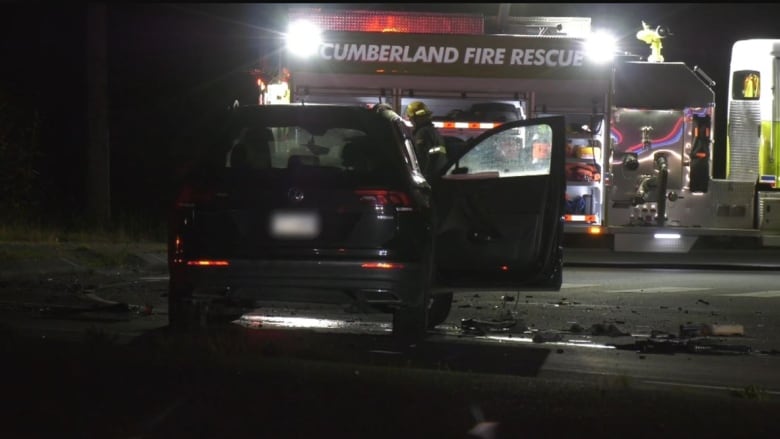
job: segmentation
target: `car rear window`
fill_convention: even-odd
[[[355,174],[366,180],[382,182],[399,177],[403,168],[400,133],[395,132],[392,124],[386,118],[361,108],[312,106],[265,106],[242,108],[231,121],[223,164],[225,168],[257,171],[306,169],[312,172],[335,172]]]

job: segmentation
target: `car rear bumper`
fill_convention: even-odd
[[[228,266],[191,266],[180,264],[172,266],[171,273],[172,290],[191,290],[194,297],[232,300],[237,301],[299,301],[330,303],[341,298],[375,304],[406,306],[417,306],[423,301],[423,294],[421,288],[421,263],[395,263],[394,268],[365,268],[364,264],[387,262],[381,261],[265,260],[230,260]]]

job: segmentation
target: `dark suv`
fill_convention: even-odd
[[[236,319],[261,301],[335,303],[349,303],[393,313],[393,334],[403,338],[420,338],[428,328],[446,320],[454,289],[460,286],[513,286],[526,283],[560,288],[559,219],[564,196],[557,177],[563,182],[563,139],[559,164],[550,162],[542,173],[517,170],[505,175],[503,163],[490,173],[489,143],[475,142],[475,154],[453,162],[443,176],[430,182],[423,178],[414,155],[409,129],[395,113],[358,107],[330,105],[268,105],[233,108],[222,142],[210,150],[202,167],[192,174],[180,193],[171,216],[169,247],[169,317],[172,328],[197,327],[220,318]],[[502,132],[513,139],[530,134],[526,126]],[[529,194],[521,187],[520,182],[534,187]],[[464,254],[450,254],[460,246]],[[448,254],[438,254],[437,246]]]

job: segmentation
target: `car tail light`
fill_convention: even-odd
[[[192,185],[187,185],[182,188],[177,197],[175,204],[176,207],[193,207],[213,201],[215,199],[216,191],[212,189],[206,189],[198,188]]]
[[[411,199],[408,194],[400,191],[369,189],[363,190],[356,190],[355,194],[359,196],[361,202],[377,206],[386,206],[393,205],[399,207],[411,207]]]
[[[401,269],[404,267],[403,264],[387,262],[369,262],[361,264],[361,268],[370,269],[382,269],[386,270]]]
[[[173,246],[173,262],[178,264],[183,262],[183,244],[181,236],[177,234],[174,239]]]
[[[230,266],[229,262],[224,260],[190,260],[186,262],[186,265],[191,266]]]

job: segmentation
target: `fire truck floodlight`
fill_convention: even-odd
[[[587,58],[599,64],[609,62],[614,58],[617,48],[617,40],[613,35],[605,31],[594,31],[588,38],[585,43],[585,50]]]
[[[322,41],[320,28],[310,21],[301,19],[290,23],[286,37],[287,48],[289,52],[295,55],[303,57],[307,57],[316,53]]]

